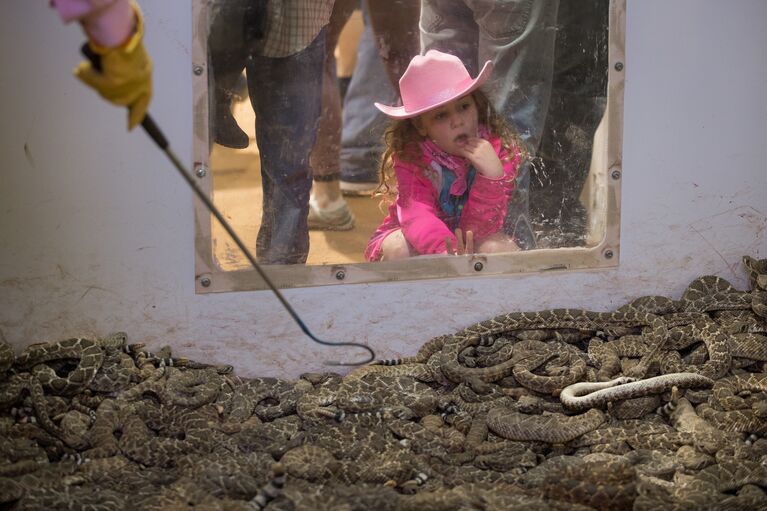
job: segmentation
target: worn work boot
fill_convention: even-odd
[[[243,149],[248,147],[249,143],[249,137],[240,127],[231,112],[231,105],[232,97],[228,95],[217,99],[214,112],[212,129],[213,141],[223,146],[235,149]]]

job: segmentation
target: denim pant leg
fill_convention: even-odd
[[[459,57],[471,75],[476,77],[481,67],[478,62],[478,48],[479,28],[474,20],[474,14],[464,1],[448,0],[421,0],[421,11],[419,23],[422,55],[433,49]]]
[[[548,112],[551,95],[555,51],[557,15],[560,0],[465,0],[472,9],[480,31],[478,47],[478,58],[480,62],[492,60],[494,64],[494,72],[485,89],[497,110],[522,137],[531,156],[535,156],[539,148]],[[504,227],[507,234],[512,236],[523,250],[537,248],[537,242],[530,220],[530,174],[538,160],[534,158],[523,163],[518,172],[516,190],[509,203]]]
[[[325,48],[325,28],[310,45],[299,53],[283,58],[271,58],[253,55],[247,65],[248,86],[251,102],[256,114],[256,139],[260,152],[263,199],[262,220],[257,239],[257,259],[263,264],[305,264],[309,248],[309,239],[307,222],[309,194],[312,182],[309,155],[314,143],[321,110],[322,73]]]
[[[579,197],[590,168],[595,131],[604,114],[607,93],[608,61],[609,0],[593,0],[588,2],[576,3],[561,1],[558,12],[558,27],[551,99],[544,133],[538,153],[545,171],[545,179],[534,179],[531,192],[533,218],[547,220],[547,226],[556,226],[555,234],[547,241],[550,246],[568,246],[581,244],[587,229],[587,212]]]
[[[379,55],[370,22],[366,21],[365,27],[358,47],[357,62],[344,102],[341,149],[341,179],[346,182],[359,183],[376,183],[378,179],[378,168],[380,157],[384,150],[383,134],[389,122],[387,117],[372,104],[377,101],[386,104],[397,104],[398,94],[390,84],[383,61]],[[362,13],[366,13],[365,6]]]

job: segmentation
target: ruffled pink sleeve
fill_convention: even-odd
[[[473,231],[475,240],[479,241],[502,230],[507,210],[507,206],[515,187],[515,180],[521,157],[516,147],[509,150],[503,148],[500,138],[492,136],[489,140],[494,148],[502,163],[504,172],[503,177],[496,179],[487,178],[477,172],[460,220],[459,225],[464,232]]]

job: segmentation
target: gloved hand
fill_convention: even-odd
[[[96,70],[90,61],[82,61],[74,71],[75,76],[94,89],[107,101],[128,108],[128,129],[132,129],[144,119],[152,95],[152,62],[143,44],[144,24],[140,11],[135,7],[136,19],[136,31],[125,44],[112,48],[105,48],[89,40],[88,46],[100,57],[101,71]]]

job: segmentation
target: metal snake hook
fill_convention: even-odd
[[[142,127],[149,133],[151,138],[162,148],[182,176],[192,188],[198,197],[206,206],[209,211],[214,215],[277,298],[286,310],[306,335],[315,342],[322,345],[338,347],[342,346],[359,347],[369,352],[369,357],[363,361],[355,362],[325,361],[324,365],[345,366],[352,366],[365,365],[375,359],[375,352],[367,345],[351,342],[332,342],[319,339],[313,334],[269,277],[227,221],[208,197],[202,191],[184,169],[181,163],[165,142],[165,147],[152,135],[153,131],[146,127],[147,122],[154,124],[153,120],[147,115],[142,123]],[[163,136],[155,124],[151,129],[156,131]]]
[[[344,366],[354,366],[365,365],[375,359],[375,351],[367,345],[351,342],[332,342],[319,339],[311,332],[256,260],[227,221],[208,197],[197,185],[189,174],[185,170],[183,165],[171,149],[169,143],[163,133],[148,112],[141,123],[142,127],[159,148],[165,153],[180,174],[207,208],[216,218],[293,319],[307,336],[315,342],[322,345],[338,347],[344,346],[357,347],[365,350],[370,354],[367,359],[357,362],[324,361],[325,365]],[[95,70],[101,71],[100,57],[85,43],[80,50],[89,59]]]

